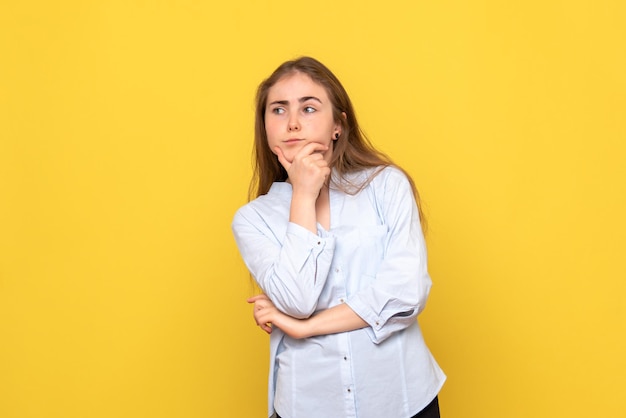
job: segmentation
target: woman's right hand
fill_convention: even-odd
[[[328,147],[319,143],[311,142],[303,146],[296,154],[291,162],[286,159],[282,150],[278,146],[274,149],[279,161],[286,171],[293,188],[294,195],[306,196],[316,200],[331,171],[327,161],[324,158],[324,154],[328,149]]]
[[[247,299],[248,303],[253,304],[253,314],[256,324],[264,331],[270,335],[272,331],[272,327],[276,326],[281,329],[284,333],[296,339],[305,338],[309,336],[307,327],[309,320],[300,320],[289,316],[278,310],[266,294],[260,294]]]

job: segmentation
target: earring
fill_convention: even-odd
[[[337,131],[334,136],[334,139],[337,140],[339,139],[340,135]]]

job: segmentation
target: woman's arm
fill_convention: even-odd
[[[376,198],[376,205],[387,231],[382,260],[376,268],[374,280],[346,298],[346,302],[353,311],[370,325],[365,329],[374,344],[379,344],[392,335],[415,324],[417,315],[424,309],[432,282],[428,273],[426,247],[420,223],[419,213],[409,180],[400,170],[389,166],[371,181],[371,189]]]
[[[233,219],[232,227],[236,242],[245,264],[261,288],[272,300],[281,311],[295,318],[308,318],[317,309],[318,299],[326,281],[333,256],[335,238],[322,231],[318,233],[317,226],[316,202],[325,179],[330,170],[320,153],[328,148],[320,143],[311,143],[304,146],[292,162],[288,162],[279,148],[275,150],[281,163],[288,172],[291,185],[291,202],[285,207],[283,200],[275,207],[266,200],[252,202],[239,210]]]
[[[290,213],[290,221],[303,227],[314,233],[317,233],[317,223],[316,202],[326,179],[330,173],[330,169],[321,152],[328,150],[328,147],[319,143],[308,143],[297,153],[292,162],[288,162],[279,146],[274,149],[280,163],[286,170],[293,189]]]
[[[276,326],[292,338],[298,339],[350,331],[366,327],[368,324],[352,310],[349,306],[344,303],[322,311],[306,319],[297,319],[280,312],[266,295],[262,294],[248,299],[248,302],[254,304],[254,316],[258,326],[269,334],[272,330],[272,326]]]
[[[334,253],[335,238],[331,236],[320,236],[312,233],[299,225],[281,220],[271,212],[269,206],[274,200],[267,202],[253,202],[240,209],[235,216],[232,226],[236,242],[246,266],[264,293],[268,295],[279,309],[289,315],[298,318],[310,317],[317,309],[318,299],[325,285]]]

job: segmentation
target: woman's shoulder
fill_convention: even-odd
[[[383,196],[388,192],[399,191],[403,190],[406,186],[410,187],[410,182],[407,176],[403,170],[396,166],[390,165],[382,165],[362,169],[348,173],[342,175],[340,179],[335,179],[336,188],[350,195],[355,195],[364,192],[371,194]]]
[[[245,204],[238,209],[235,214],[235,219],[242,217],[250,218],[251,217],[263,217],[270,216],[285,207],[289,207],[292,189],[290,184],[283,182],[276,182],[271,187],[267,194],[261,195]]]
[[[409,182],[408,178],[404,171],[398,167],[393,165],[388,165],[386,166],[379,166],[367,170],[367,176],[371,179],[370,184],[375,187],[386,187],[390,185],[395,185]]]
[[[368,182],[382,175],[383,178],[387,176],[396,174],[397,175],[403,176],[402,170],[392,165],[381,165],[377,166],[367,167],[341,174],[341,181],[352,183],[357,183]],[[339,175],[336,171],[333,175]]]

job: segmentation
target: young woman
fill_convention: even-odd
[[[439,417],[437,395],[446,378],[426,347],[416,317],[424,308],[431,284],[428,274],[418,195],[410,177],[371,145],[360,130],[350,99],[339,81],[322,63],[308,57],[282,63],[259,87],[256,100],[255,173],[250,190],[252,200],[236,213],[232,226],[241,256],[264,294],[250,298],[256,322],[270,337],[269,413],[284,418],[384,418]]]

